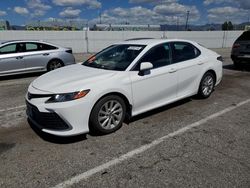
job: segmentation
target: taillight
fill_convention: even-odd
[[[72,49],[68,49],[70,50],[66,50],[66,52],[72,54],[72,52],[73,54]]]
[[[234,50],[235,48],[239,48],[240,46],[240,44],[236,43],[233,45]]]
[[[218,59],[216,60],[223,62],[223,60],[222,56],[220,56],[216,58]]]

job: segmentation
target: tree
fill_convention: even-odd
[[[234,27],[231,21],[229,21],[228,24],[228,30],[233,30],[234,28]]]
[[[231,21],[226,22],[228,21],[224,22],[222,25],[222,29],[223,31],[228,30],[233,30],[234,28],[234,27]]]
[[[224,22],[222,25],[222,30],[224,31],[228,29],[228,25],[227,22]]]

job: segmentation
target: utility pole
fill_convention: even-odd
[[[185,27],[186,32],[188,29],[188,25],[189,15],[190,11],[187,11],[186,26]]]
[[[101,10],[99,13],[100,24],[102,24],[101,15],[102,17],[101,12]]]
[[[176,29],[178,32],[179,28],[179,17],[177,15],[177,18]]]

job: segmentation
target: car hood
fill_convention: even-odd
[[[78,91],[84,89],[90,89],[89,86],[99,81],[102,81],[111,77],[115,74],[116,74],[116,71],[105,70],[101,69],[93,68],[81,65],[82,64],[75,64],[58,69],[45,74],[39,77],[35,80],[33,81],[32,86],[37,89],[43,91],[51,93],[62,93],[73,92]]]

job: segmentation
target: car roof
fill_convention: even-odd
[[[153,45],[151,46],[157,45],[162,43],[171,42],[188,42],[193,44],[195,42],[191,41],[182,39],[143,39],[139,40],[138,39],[134,40],[130,40],[122,41],[115,44],[124,44],[139,45]]]
[[[31,42],[37,43],[38,42],[51,45],[58,47],[57,45],[51,43],[41,40],[9,40],[7,41],[2,41],[1,40],[0,45],[11,43],[9,44],[13,43],[17,43],[18,41],[18,43],[23,42],[29,42],[33,43]]]

